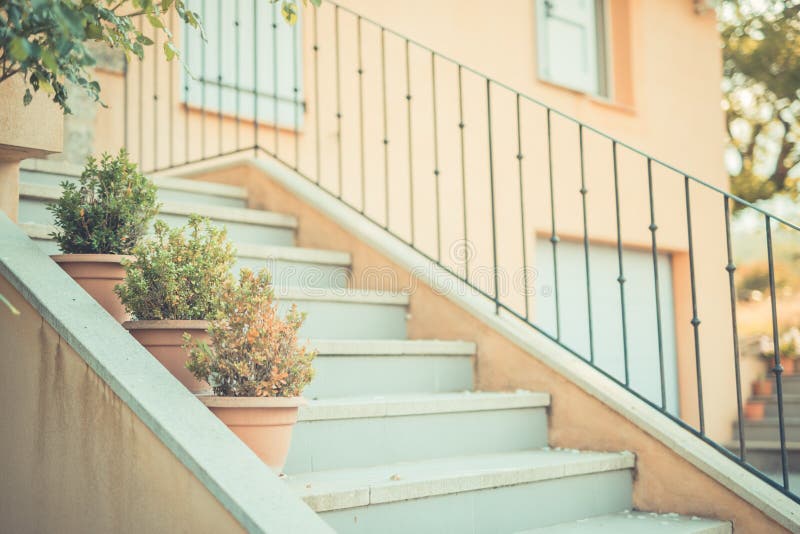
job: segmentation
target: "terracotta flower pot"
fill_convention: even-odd
[[[119,322],[123,322],[129,319],[129,315],[114,291],[115,286],[123,282],[125,275],[125,270],[121,263],[122,259],[132,257],[123,255],[103,254],[63,254],[50,256],[65,271],[114,318]]]
[[[795,374],[796,370],[796,359],[792,358],[785,357],[781,359],[781,365],[783,368],[783,375],[791,375]]]
[[[183,334],[187,333],[194,338],[210,344],[210,339],[206,331],[209,322],[202,320],[146,320],[144,321],[127,321],[122,324],[165,368],[193,393],[206,393],[210,391],[210,386],[205,382],[197,380],[185,367],[188,357],[188,351],[183,348]]]
[[[744,415],[746,419],[755,421],[764,419],[765,407],[765,403],[758,401],[748,401],[744,407]]]
[[[289,449],[293,427],[298,419],[298,408],[306,403],[304,397],[226,397],[210,396],[197,396],[214,414],[218,417],[276,473],[280,473],[286,461]]]
[[[773,387],[772,381],[767,379],[761,379],[753,382],[753,394],[757,396],[767,396],[772,395]]]

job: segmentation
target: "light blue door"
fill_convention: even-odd
[[[661,405],[661,384],[653,261],[651,252],[623,248],[623,263],[625,278],[626,319],[629,375],[631,387],[657,405]],[[595,365],[620,380],[624,381],[624,358],[617,250],[614,246],[590,245],[589,256]],[[588,359],[590,353],[584,248],[582,243],[563,241],[558,244],[558,294],[562,342]],[[668,410],[676,415],[678,410],[678,390],[671,261],[669,255],[662,254],[658,256],[659,292],[661,307],[661,327],[665,390]],[[536,245],[536,268],[535,323],[552,335],[556,334],[556,306],[551,242],[539,238]]]

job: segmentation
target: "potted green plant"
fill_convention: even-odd
[[[193,393],[207,391],[210,387],[203,381],[198,381],[186,368],[187,351],[183,347],[183,335],[207,341],[208,320],[217,318],[221,310],[220,291],[230,278],[234,259],[233,246],[227,241],[225,229],[214,226],[206,219],[193,214],[185,227],[171,229],[162,221],[156,221],[153,236],[142,241],[133,251],[134,260],[124,261],[126,280],[115,289],[121,301],[134,320],[124,322],[123,326],[161,363]]]
[[[116,157],[104,152],[100,161],[90,156],[77,184],[69,181],[62,182],[62,194],[58,200],[48,205],[48,210],[53,213],[57,230],[51,234],[62,253],[51,257],[116,319],[121,322],[127,319],[127,314],[113,288],[122,281],[125,273],[121,262],[133,249],[147,230],[149,223],[158,211],[155,185],[137,170],[137,166],[129,160],[127,153],[123,148]]]
[[[227,282],[222,293],[223,312],[218,319],[211,321],[209,330],[211,345],[201,340],[185,338],[190,354],[187,367],[198,380],[206,380],[212,386],[214,395],[199,396],[203,403],[214,413],[268,465],[277,473],[282,469],[287,457],[293,427],[297,420],[298,408],[305,402],[300,393],[313,377],[312,361],[316,354],[298,343],[297,332],[306,317],[294,307],[283,317],[279,317],[269,274],[264,268],[257,274],[242,268],[238,283]]]

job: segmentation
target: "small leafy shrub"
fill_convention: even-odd
[[[67,253],[128,254],[146,232],[150,220],[157,214],[159,206],[156,201],[156,186],[137,170],[137,166],[129,160],[127,152],[123,149],[116,158],[104,152],[99,162],[90,156],[77,184],[68,181],[62,182],[62,195],[57,201],[48,205],[48,210],[54,214],[55,223],[59,230],[51,234],[58,244],[61,251]]]
[[[209,220],[192,214],[185,227],[171,229],[162,221],[156,221],[152,238],[145,239],[132,250],[136,260],[124,262],[126,273],[126,280],[116,287],[115,291],[128,312],[137,320],[193,320],[212,319],[218,316],[221,307],[220,294],[227,281],[231,280],[230,271],[234,262],[234,249],[227,239],[227,233],[225,229],[212,226]]]
[[[311,363],[316,353],[298,345],[297,332],[306,316],[293,306],[283,319],[278,314],[269,272],[264,268],[257,274],[242,268],[238,284],[228,281],[222,292],[223,314],[209,328],[211,346],[185,336],[186,346],[190,352],[187,368],[199,379],[207,381],[213,388],[216,395],[229,396],[287,397],[298,396],[313,377],[314,371]]]

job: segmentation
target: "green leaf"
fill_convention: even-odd
[[[178,50],[175,47],[173,43],[168,41],[169,42],[165,42],[163,46],[166,59],[171,62],[178,54]]]
[[[26,88],[25,95],[24,93],[23,100],[23,104],[26,106],[30,104],[32,100],[33,97],[31,92],[29,88]]]
[[[148,14],[147,17],[151,25],[156,28],[163,29],[164,27],[163,23],[158,16],[157,16],[153,14]]]
[[[14,37],[9,45],[8,50],[12,58],[20,62],[25,61],[30,56],[31,48],[30,42],[21,37]]]
[[[297,6],[292,2],[284,0],[282,4],[281,12],[284,18],[288,24],[293,25],[297,22]]]

